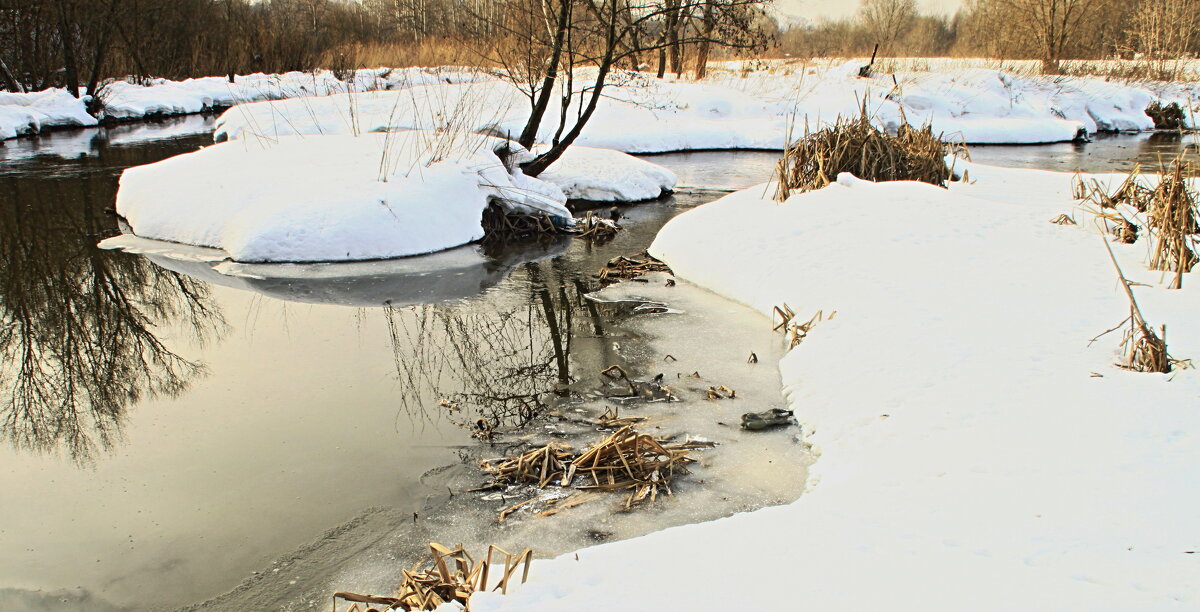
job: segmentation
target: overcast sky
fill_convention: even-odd
[[[775,6],[780,12],[793,16],[801,16],[815,21],[821,18],[840,18],[852,15],[858,10],[859,0],[775,0]],[[963,4],[963,0],[917,0],[918,9],[924,13],[940,12],[946,14],[951,14]]]

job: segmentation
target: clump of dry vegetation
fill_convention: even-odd
[[[1142,228],[1148,230],[1154,239],[1149,261],[1151,269],[1174,273],[1170,288],[1181,288],[1184,274],[1188,272],[1200,261],[1197,252],[1200,248],[1200,214],[1197,207],[1197,198],[1186,177],[1194,175],[1196,169],[1179,157],[1160,169],[1160,177],[1154,188],[1147,187],[1139,178],[1141,169],[1136,165],[1119,187],[1110,194],[1096,179],[1086,180],[1077,177],[1074,187],[1075,198],[1097,205],[1096,215],[1114,223],[1111,233],[1121,242],[1129,244],[1136,241]],[[1133,220],[1140,220],[1143,212],[1146,216],[1143,227]]]
[[[598,272],[598,280],[605,285],[611,284],[624,280],[632,280],[652,272],[662,272],[673,274],[670,268],[663,262],[653,257],[647,252],[634,256],[619,256],[612,259]]]
[[[1152,118],[1156,129],[1182,130],[1185,125],[1185,113],[1181,107],[1176,101],[1169,104],[1163,104],[1158,101],[1152,101],[1145,110],[1145,113]]]
[[[875,181],[916,180],[944,187],[952,174],[944,159],[952,147],[941,140],[931,127],[915,128],[906,124],[901,124],[894,135],[877,128],[864,107],[857,117],[838,119],[832,126],[807,134],[785,149],[784,154],[777,165],[778,190],[777,199],[784,200],[794,191],[807,191],[821,188],[836,180],[839,173],[848,172],[861,179]]]
[[[532,484],[541,489],[553,485],[585,491],[627,491],[624,507],[629,509],[643,502],[654,502],[659,494],[671,495],[670,483],[675,476],[686,472],[686,466],[696,461],[689,456],[692,450],[713,447],[711,442],[687,440],[680,442],[655,437],[639,431],[627,424],[579,454],[567,445],[553,442],[520,455],[481,461],[480,468],[493,478],[493,488],[518,484]],[[538,499],[534,497],[502,511],[503,516]]]
[[[1116,366],[1136,372],[1170,373],[1178,364],[1186,366],[1187,362],[1173,359],[1167,351],[1165,324],[1156,332],[1145,320],[1131,288],[1131,282],[1124,275],[1110,247],[1107,242],[1105,244],[1121,285],[1129,301],[1130,307],[1130,315],[1114,328],[1097,337],[1094,341],[1100,337],[1115,330],[1125,328],[1121,346],[1122,360]]]
[[[1200,224],[1197,220],[1197,201],[1185,178],[1187,164],[1177,159],[1168,170],[1164,171],[1151,201],[1149,226],[1156,239],[1151,255],[1150,265],[1152,269],[1176,273],[1171,288],[1181,288],[1183,274],[1190,271],[1197,262],[1197,235],[1200,231]]]
[[[363,595],[340,591],[333,595],[333,611],[337,612],[339,601],[350,602],[344,612],[362,612],[366,610],[433,610],[445,603],[456,602],[469,612],[469,598],[475,591],[488,591],[489,573],[496,561],[503,560],[503,571],[498,581],[491,589],[506,592],[508,582],[522,565],[521,583],[527,580],[533,552],[528,548],[517,554],[509,553],[494,545],[489,547],[485,558],[477,562],[460,546],[452,550],[440,544],[430,542],[431,555],[427,561],[402,572],[401,583],[394,596]],[[381,609],[373,605],[384,605]]]

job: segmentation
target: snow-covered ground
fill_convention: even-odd
[[[882,69],[894,65],[898,70],[860,79],[857,72],[864,60],[811,62],[764,61],[719,63],[703,81],[659,80],[645,73],[617,72],[610,76],[611,87],[579,143],[637,153],[731,148],[780,149],[789,128],[815,127],[838,116],[854,114],[863,102],[886,125],[930,123],[948,138],[973,143],[1035,143],[1071,140],[1081,131],[1142,130],[1154,127],[1143,111],[1151,101],[1178,102],[1187,110],[1200,101],[1200,88],[1193,84],[1144,82],[1123,83],[1098,77],[1050,76],[1033,73],[1021,66],[949,60],[911,59],[881,61]],[[395,128],[427,129],[456,122],[500,135],[519,133],[527,113],[527,99],[515,86],[493,74],[452,67],[359,70],[341,79],[331,72],[239,75],[233,84],[221,76],[176,81],[159,79],[143,84],[115,81],[102,88],[100,118],[129,119],[147,116],[194,113],[213,108],[235,106],[220,119],[218,138],[239,138],[246,132],[261,135],[356,133]],[[0,94],[0,140],[52,127],[96,125],[97,118],[87,115],[85,101],[73,99],[64,89],[29,94]],[[549,143],[557,126],[550,120],[539,137]],[[576,79],[577,87],[588,82],[586,69]],[[553,107],[547,117],[559,116]]]
[[[659,80],[641,73],[616,73],[578,143],[636,153],[707,149],[780,149],[788,136],[856,113],[864,105],[881,124],[894,127],[905,121],[915,125],[929,123],[947,139],[972,143],[1034,143],[1070,141],[1082,132],[1152,130],[1153,122],[1143,111],[1152,101],[1179,102],[1184,109],[1195,105],[1200,87],[1190,84],[1121,84],[1099,78],[1031,75],[984,68],[961,68],[936,72],[879,73],[869,78],[858,77],[860,61],[822,64],[763,63],[741,71],[729,65],[701,81]],[[270,138],[288,134],[358,133],[391,129],[433,129],[446,124],[496,134],[519,134],[528,114],[528,100],[513,84],[488,74],[467,82],[420,85],[397,91],[372,91],[248,104],[231,109],[218,120],[217,139],[234,139],[253,135]],[[549,143],[557,127],[558,107],[552,105],[538,139]],[[575,83],[588,83],[587,71],[582,71]]]
[[[1116,367],[1119,332],[1089,341],[1130,314],[1094,218],[1071,199],[1071,175],[975,165],[968,168],[972,183],[945,190],[920,183],[870,183],[847,177],[824,189],[775,203],[771,185],[756,186],[688,212],[666,225],[650,249],[681,277],[769,314],[785,302],[803,322],[820,310],[826,317],[780,363],[785,393],[818,457],[804,495],[789,505],[668,530],[535,563],[529,582],[506,595],[477,594],[472,610],[869,610],[1193,610],[1200,606],[1200,409],[1200,377],[1192,368],[1166,375],[1133,373]],[[1135,291],[1149,323],[1167,325],[1169,349],[1177,358],[1200,357],[1200,292],[1195,273],[1186,276],[1182,290],[1167,290],[1161,274],[1146,269],[1146,237],[1134,245],[1111,244]],[[1049,224],[1060,212],[1074,215],[1079,226]]]
[[[497,151],[518,146],[496,138],[467,133],[404,131],[356,135],[286,136],[273,140],[245,139],[221,143],[156,163],[126,170],[121,178],[115,206],[137,237],[221,250],[224,256],[240,262],[308,262],[382,259],[435,252],[482,239],[481,215],[492,201],[513,212],[544,213],[564,221],[572,216],[564,205],[569,198],[627,202],[657,198],[673,188],[677,179],[670,170],[617,151],[573,147],[538,179],[526,176],[515,164],[532,159],[532,154],[518,147],[505,165]]]
[[[301,97],[323,96],[345,92],[359,92],[378,89],[399,89],[428,83],[452,83],[479,78],[477,73],[454,67],[443,68],[363,69],[341,77],[329,71],[297,72],[237,76],[232,84],[225,77],[208,77],[176,81],[156,79],[143,83],[116,81],[107,84],[96,94],[101,103],[99,119],[128,120],[151,116],[189,114],[249,102]],[[76,99],[66,90],[57,88],[34,93],[0,93],[0,141],[54,127],[87,127],[97,125],[98,119],[87,113],[88,98]]]

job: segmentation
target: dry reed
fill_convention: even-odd
[[[875,126],[864,105],[857,117],[838,119],[831,127],[808,133],[786,149],[777,166],[778,190],[776,199],[784,200],[794,191],[807,191],[821,188],[836,180],[839,173],[848,172],[861,179],[875,181],[916,180],[944,187],[952,175],[944,160],[951,147],[934,134],[931,126],[915,128],[903,122],[893,136]]]
[[[1185,114],[1183,109],[1176,101],[1169,104],[1163,104],[1158,101],[1152,101],[1145,110],[1145,113],[1152,118],[1156,129],[1181,130],[1185,127]]]
[[[714,446],[711,442],[687,441],[675,443],[639,432],[628,423],[583,452],[575,454],[571,447],[557,443],[552,443],[517,456],[487,460],[480,463],[480,468],[494,479],[493,486],[528,483],[543,489],[557,482],[559,486],[588,491],[628,491],[624,506],[628,509],[644,501],[654,502],[660,493],[671,494],[670,484],[675,475],[686,472],[685,466],[695,461],[689,455],[691,450]],[[501,513],[502,518],[519,508],[535,501],[536,497],[504,509]]]
[[[1161,336],[1145,321],[1131,288],[1131,283],[1124,275],[1109,244],[1105,241],[1105,245],[1122,287],[1130,303],[1130,316],[1105,334],[1120,328],[1126,327],[1121,345],[1122,361],[1116,365],[1122,368],[1138,372],[1148,372],[1169,373],[1178,361],[1174,359],[1168,354],[1165,340],[1166,332],[1165,325],[1161,327]]]
[[[1197,240],[1196,236],[1200,231],[1200,224],[1197,220],[1197,201],[1185,178],[1185,174],[1191,174],[1191,169],[1180,159],[1176,159],[1169,170],[1164,169],[1158,185],[1154,191],[1150,206],[1149,225],[1156,238],[1151,255],[1150,265],[1152,269],[1176,273],[1170,288],[1181,288],[1184,273],[1189,272],[1198,260],[1196,252]]]
[[[631,280],[652,272],[665,272],[669,274],[674,274],[665,263],[644,252],[636,256],[629,257],[619,256],[610,260],[598,273],[598,279],[604,284],[611,284],[623,280]]]
[[[360,603],[369,606],[376,604],[387,606],[381,610],[433,610],[445,603],[454,602],[461,604],[464,610],[469,611],[469,599],[474,592],[488,590],[489,576],[495,555],[503,556],[504,568],[500,578],[492,589],[506,592],[508,582],[515,574],[518,568],[524,565],[521,582],[526,582],[533,553],[529,548],[517,554],[509,553],[494,545],[489,547],[485,558],[477,562],[460,546],[452,550],[440,544],[430,542],[431,555],[423,570],[418,566],[408,570],[402,570],[402,580],[396,594],[392,596],[363,595],[340,591],[333,595],[333,611],[338,612],[339,599],[351,603],[345,612],[362,612],[376,608],[359,608]]]

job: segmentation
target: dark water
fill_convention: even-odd
[[[98,241],[118,232],[111,208],[121,170],[190,151],[211,141],[206,120],[190,119],[158,125],[69,132],[5,143],[0,149],[0,242],[5,262],[0,271],[0,489],[0,609],[165,609],[202,601],[229,590],[276,559],[369,508],[420,509],[445,487],[425,476],[431,467],[455,464],[476,443],[459,424],[481,417],[518,420],[548,401],[546,391],[622,360],[619,344],[639,341],[620,326],[622,315],[581,299],[594,285],[593,273],[611,257],[645,249],[665,220],[718,194],[691,190],[736,189],[768,180],[776,158],[774,153],[680,153],[649,158],[679,172],[682,196],[625,210],[627,231],[604,247],[573,241],[492,252],[469,247],[441,257],[452,274],[431,275],[408,264],[309,269],[289,277],[219,274],[206,264],[185,264],[95,248]],[[1155,135],[1099,139],[1087,145],[973,148],[975,161],[1066,170],[1120,170],[1187,146],[1184,139]],[[473,407],[456,415],[437,407],[444,397]]]

